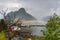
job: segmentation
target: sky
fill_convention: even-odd
[[[57,12],[55,13],[59,15],[60,15],[60,0],[0,0],[0,10],[3,10],[8,8],[8,11],[13,11],[17,10],[21,8],[25,8],[26,11],[37,19],[42,19],[48,16],[53,15],[53,13]],[[2,15],[0,15],[0,18],[2,18]]]

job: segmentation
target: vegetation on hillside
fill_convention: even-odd
[[[42,30],[43,34],[44,40],[60,40],[60,18],[55,14],[52,16],[51,16],[46,25],[46,31]]]

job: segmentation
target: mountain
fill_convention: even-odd
[[[19,17],[26,20],[36,20],[32,15],[28,14],[24,8],[21,8],[17,11],[11,12],[6,15],[6,19],[10,21],[11,20],[16,19],[14,18]]]
[[[50,17],[51,16],[47,16],[42,19],[43,20],[48,21]]]

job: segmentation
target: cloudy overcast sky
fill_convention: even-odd
[[[59,15],[60,15],[60,0],[0,0],[0,10],[8,8],[10,10],[8,11],[15,10],[16,10],[23,7],[24,8],[25,8],[27,12],[35,17],[35,18],[40,19],[41,19],[47,16],[53,15],[54,11],[55,12]],[[2,15],[0,15],[0,18],[2,18]]]

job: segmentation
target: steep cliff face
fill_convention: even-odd
[[[19,17],[26,20],[36,20],[33,16],[27,13],[24,8],[22,8],[17,11],[8,13],[6,16],[7,21],[8,20],[12,20],[16,18],[17,17]]]

